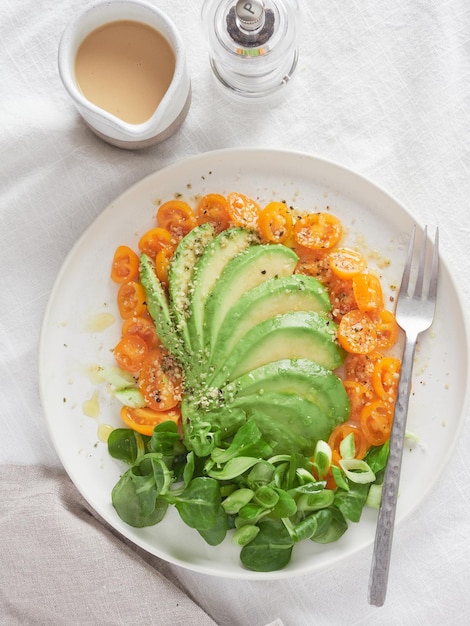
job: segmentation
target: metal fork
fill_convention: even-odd
[[[434,316],[438,282],[439,252],[438,254],[439,233],[436,229],[432,261],[428,263],[427,246],[427,226],[425,226],[420,253],[415,250],[416,224],[412,232],[404,270],[397,301],[396,314],[397,322],[404,331],[406,336],[392,427],[389,444],[389,455],[382,490],[382,498],[378,518],[369,584],[369,603],[376,606],[383,606],[386,594],[398,491],[411,386],[411,379],[415,349],[419,336],[431,326]],[[411,294],[410,281],[413,259],[419,253],[419,264],[413,292]]]

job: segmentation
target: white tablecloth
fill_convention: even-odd
[[[62,86],[57,69],[57,45],[64,27],[85,6],[81,0],[5,0],[0,7],[0,271],[0,465],[42,466],[55,470],[61,467],[49,437],[40,404],[37,377],[38,340],[43,313],[56,276],[71,246],[109,202],[142,177],[183,157],[221,148],[254,146],[298,150],[336,161],[373,180],[407,206],[419,222],[440,225],[442,251],[460,286],[465,307],[470,305],[469,217],[470,179],[470,8],[466,0],[431,2],[364,0],[359,3],[301,1],[303,27],[299,65],[283,102],[249,111],[227,101],[214,89],[199,21],[201,0],[152,0],[173,19],[185,40],[193,86],[193,100],[189,115],[178,133],[161,145],[141,152],[128,152],[107,145],[93,135],[82,122]],[[171,566],[177,583],[221,626],[261,626],[280,618],[285,626],[393,624],[461,624],[470,622],[470,461],[470,431],[466,423],[454,455],[432,494],[396,530],[387,601],[381,609],[367,605],[367,585],[372,549],[365,550],[342,564],[319,574],[275,582],[239,582],[213,578]],[[117,616],[90,623],[120,624]]]

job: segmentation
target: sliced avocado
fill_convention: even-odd
[[[140,280],[146,294],[146,301],[148,310],[155,323],[156,331],[161,341],[166,348],[176,356],[181,358],[183,353],[184,347],[179,337],[176,333],[167,298],[165,291],[155,272],[151,259],[146,255],[142,253],[140,267]]]
[[[193,270],[191,297],[188,325],[190,340],[193,351],[201,350],[203,344],[203,315],[205,303],[211,291],[228,262],[237,255],[251,245],[258,242],[256,234],[245,229],[239,228],[232,228],[222,232],[207,244],[205,250],[196,263]]]
[[[270,279],[243,294],[227,313],[221,325],[213,351],[212,358],[217,362],[230,352],[241,338],[253,327],[265,320],[287,312],[296,311],[316,311],[326,313],[331,310],[331,305],[327,291],[323,285],[313,277],[297,274]]]
[[[241,403],[237,408],[242,408],[246,411],[246,419],[253,418],[266,440],[273,449],[273,454],[291,454],[297,452],[308,457],[312,456],[315,448],[316,442],[321,439],[327,439],[332,429],[341,421],[325,414],[317,405],[304,398],[295,395],[270,392],[256,397],[250,396],[245,397],[245,404]]]
[[[317,362],[327,369],[333,370],[340,366],[344,358],[344,353],[336,341],[337,325],[327,317],[317,312],[294,311],[264,321],[254,327],[243,336],[210,380],[212,386],[220,386],[270,362],[286,359],[303,358]]]
[[[283,359],[262,366],[240,377],[222,389],[222,394],[225,402],[233,407],[244,406],[249,399],[254,399],[266,393],[280,393],[300,396],[318,406],[327,417],[343,422],[349,416],[350,406],[348,396],[340,378],[314,361],[306,359]]]
[[[168,275],[169,289],[169,302],[177,334],[181,337],[187,354],[191,353],[191,347],[187,323],[189,315],[189,305],[191,298],[192,278],[193,268],[197,260],[203,253],[205,248],[214,235],[213,226],[208,222],[193,229],[180,241],[170,263]]]
[[[208,389],[208,398],[196,397],[183,405],[185,444],[202,456],[209,454],[215,443],[232,436],[250,417],[254,419],[275,454],[298,452],[311,457],[318,439],[326,440],[334,427],[346,420],[349,414],[349,400],[341,381],[335,375],[312,362],[300,364],[295,372],[289,371],[287,360],[256,369],[249,383],[250,375],[237,379],[234,384],[221,389],[213,388]],[[306,376],[309,370],[315,372],[314,378],[309,381]],[[271,365],[274,374],[270,377],[268,372]],[[233,389],[234,385],[239,389],[238,395]],[[217,395],[213,398],[212,390]]]
[[[236,256],[228,263],[207,299],[204,309],[204,320],[203,324],[206,347],[214,347],[219,329],[227,313],[233,305],[244,293],[271,278],[292,275],[296,266],[298,257],[293,250],[282,245],[265,244],[250,247]]]

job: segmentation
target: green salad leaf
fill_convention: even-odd
[[[112,502],[119,516],[133,527],[151,526],[162,521],[169,504],[175,507],[184,523],[198,532],[210,546],[217,546],[231,533],[231,540],[241,548],[240,559],[244,567],[257,571],[272,571],[285,567],[289,561],[295,544],[307,540],[322,544],[336,541],[346,532],[349,522],[359,522],[372,485],[378,487],[377,482],[360,484],[346,476],[340,468],[335,467],[338,487],[335,491],[327,488],[325,481],[315,479],[312,473],[313,463],[298,453],[273,455],[255,420],[247,421],[224,447],[214,447],[211,454],[202,458],[184,448],[181,436],[174,422],[164,422],[155,428],[152,437],[145,437],[126,429],[116,429],[108,441],[109,453],[130,466],[112,490]],[[380,476],[386,463],[389,448],[386,444],[370,450],[364,461]],[[250,451],[264,451],[266,457],[245,455]]]

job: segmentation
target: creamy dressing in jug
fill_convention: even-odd
[[[126,122],[137,124],[146,122],[154,113],[171,83],[175,69],[175,55],[166,38],[154,29],[142,23],[129,20],[122,20],[109,23],[91,32],[79,46],[75,61],[75,74],[78,85],[84,96],[91,102]]]

